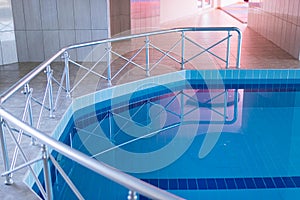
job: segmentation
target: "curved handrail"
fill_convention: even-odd
[[[65,51],[77,48],[90,46],[119,41],[131,39],[148,36],[171,33],[175,32],[196,31],[234,31],[238,33],[238,41],[237,64],[238,69],[240,65],[241,44],[242,38],[242,34],[239,28],[235,27],[189,27],[187,28],[178,28],[163,30],[131,35],[129,36],[124,36],[116,38],[111,38],[94,41],[71,45],[63,48],[50,58],[39,65],[12,86],[0,96],[0,105],[2,105],[8,98],[32,79],[39,73],[44,70],[45,70],[47,66],[64,53]]]
[[[101,162],[97,161],[78,151],[73,149],[66,145],[56,140],[25,123],[8,112],[3,107],[3,103],[22,87],[27,84],[42,71],[48,68],[53,61],[65,54],[68,50],[91,46],[102,44],[108,44],[119,41],[151,36],[178,32],[184,34],[184,32],[191,31],[225,31],[227,32],[234,31],[238,33],[238,47],[236,67],[239,68],[240,64],[241,42],[242,36],[240,29],[234,27],[187,27],[183,28],[179,28],[156,31],[125,36],[114,38],[110,38],[94,41],[70,45],[61,49],[49,59],[41,63],[7,90],[0,95],[0,117],[18,127],[34,138],[51,147],[55,150],[64,155],[84,166],[115,182],[120,184],[129,189],[151,198],[166,199],[182,199],[176,196],[133,177]],[[183,60],[181,64],[185,64]],[[229,35],[227,39],[229,40]]]

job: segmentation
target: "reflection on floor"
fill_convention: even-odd
[[[239,3],[238,3],[227,6],[220,8],[222,10],[231,16],[238,20],[242,23],[247,23],[248,17],[248,3],[241,2]]]

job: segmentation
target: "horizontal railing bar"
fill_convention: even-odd
[[[225,32],[232,31],[236,31],[239,35],[241,34],[240,30],[236,27],[188,27],[186,28],[179,28],[169,29],[158,31],[149,32],[137,34],[115,38],[110,38],[97,41],[95,41],[83,43],[71,45],[67,47],[66,46],[66,50],[82,47],[86,47],[90,46],[103,44],[105,43],[121,41],[125,40],[132,39],[149,36],[160,35],[165,34],[178,32],[197,31],[206,31],[204,32],[211,31],[227,31]]]
[[[150,198],[157,199],[166,199],[164,200],[173,199],[183,199],[168,192],[153,186],[139,179],[122,172],[114,168],[92,158],[77,150],[73,149],[65,144],[60,142],[49,136],[32,127],[18,119],[11,114],[0,107],[0,116],[2,116],[4,120],[8,121],[16,126],[20,127],[22,129],[33,137],[38,139],[42,143],[47,145],[51,147],[56,151],[73,160],[93,171],[129,189],[137,192],[141,194]]]
[[[188,27],[186,28],[178,28],[159,31],[150,32],[121,37],[115,38],[111,38],[95,41],[77,44],[68,46],[63,48],[47,60],[43,62],[27,74],[7,90],[1,94],[0,99],[0,105],[2,105],[6,100],[27,83],[36,76],[57,58],[62,55],[65,51],[77,48],[90,46],[119,41],[126,40],[143,37],[171,33],[180,32],[180,33],[188,31],[226,31],[226,32],[230,31],[234,31],[238,33],[238,38],[237,68],[239,68],[240,63],[241,43],[242,35],[240,29],[236,27]]]
[[[15,167],[15,168],[5,172],[1,174],[2,177],[13,173],[19,170],[29,166],[30,165],[31,165],[42,160],[42,158],[38,158],[27,162],[23,164],[18,166],[19,167]]]

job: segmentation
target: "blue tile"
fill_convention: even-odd
[[[196,179],[188,179],[188,189],[193,190],[197,190],[198,189]]]
[[[169,179],[169,189],[172,190],[177,190],[179,188],[178,184],[178,180],[176,179]]]
[[[296,177],[291,177],[294,182],[296,186],[296,187],[300,187],[300,177],[298,176]]]
[[[245,183],[243,178],[235,178],[235,182],[237,186],[238,189],[245,189],[246,187]]]
[[[233,70],[233,79],[239,79],[239,71],[241,70]]]
[[[208,189],[217,189],[217,187],[215,179],[206,179]]]
[[[284,182],[286,186],[287,187],[291,188],[296,187],[293,181],[290,177],[282,177],[282,179]]]
[[[207,187],[206,180],[204,179],[197,179],[198,189],[207,189]]]
[[[140,179],[143,181],[147,183],[150,183],[149,179]]]
[[[247,70],[240,70],[240,79],[245,79],[246,77]]]
[[[254,183],[255,181],[256,188],[266,188],[265,184],[262,178],[254,178]]]
[[[217,188],[220,189],[226,189],[226,184],[224,179],[222,178],[219,178],[215,179],[215,180],[217,184]]]
[[[184,190],[188,189],[187,184],[187,179],[178,179],[179,187],[179,189]]]
[[[286,187],[282,179],[280,178],[282,177],[273,177],[273,181],[275,184],[276,188],[285,188]]]
[[[253,73],[253,78],[255,79],[259,79],[260,77],[260,71],[262,70],[254,70]]]
[[[233,70],[229,69],[230,70],[226,70],[226,78],[228,79],[232,79],[233,77]]]
[[[158,179],[149,179],[149,183],[154,186],[158,187]]]
[[[253,189],[256,188],[255,184],[252,178],[244,178],[245,183],[247,188],[249,189]]]
[[[246,70],[246,77],[244,78],[249,79],[253,79],[253,71],[251,68],[250,70]]]
[[[266,186],[268,188],[275,188],[275,185],[272,179],[268,177],[264,177],[266,178],[263,178]]]
[[[159,188],[167,190],[169,189],[168,180],[169,179],[159,179]]]
[[[280,70],[280,78],[283,79],[287,79],[288,77],[288,72],[290,71],[283,69],[285,70]]]
[[[225,181],[228,189],[236,189],[237,188],[235,182],[233,178],[226,178]]]
[[[211,73],[212,79],[220,79],[220,75],[218,70],[212,70]]]
[[[219,70],[219,74],[221,77],[221,79],[225,79],[226,74],[226,70]]]
[[[150,199],[144,196],[140,195],[139,195],[139,200],[148,200]]]

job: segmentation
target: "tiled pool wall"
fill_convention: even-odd
[[[81,109],[89,106],[121,96],[130,94],[139,90],[148,89],[160,85],[166,85],[186,80],[196,80],[208,84],[218,83],[231,84],[267,84],[271,85],[274,84],[285,87],[289,85],[295,86],[300,85],[300,70],[294,69],[255,69],[251,70],[237,69],[229,69],[225,70],[184,70],[167,74],[151,77],[140,80],[108,88],[74,99],[72,103],[66,111],[61,120],[52,133],[52,137],[58,140],[63,132],[70,123],[73,117],[73,114],[80,110],[87,113],[79,113],[84,115],[92,112],[89,109]],[[24,181],[31,189],[34,185],[35,181],[32,175],[29,172]],[[33,171],[38,174],[42,171],[42,163],[37,163],[33,165]]]

